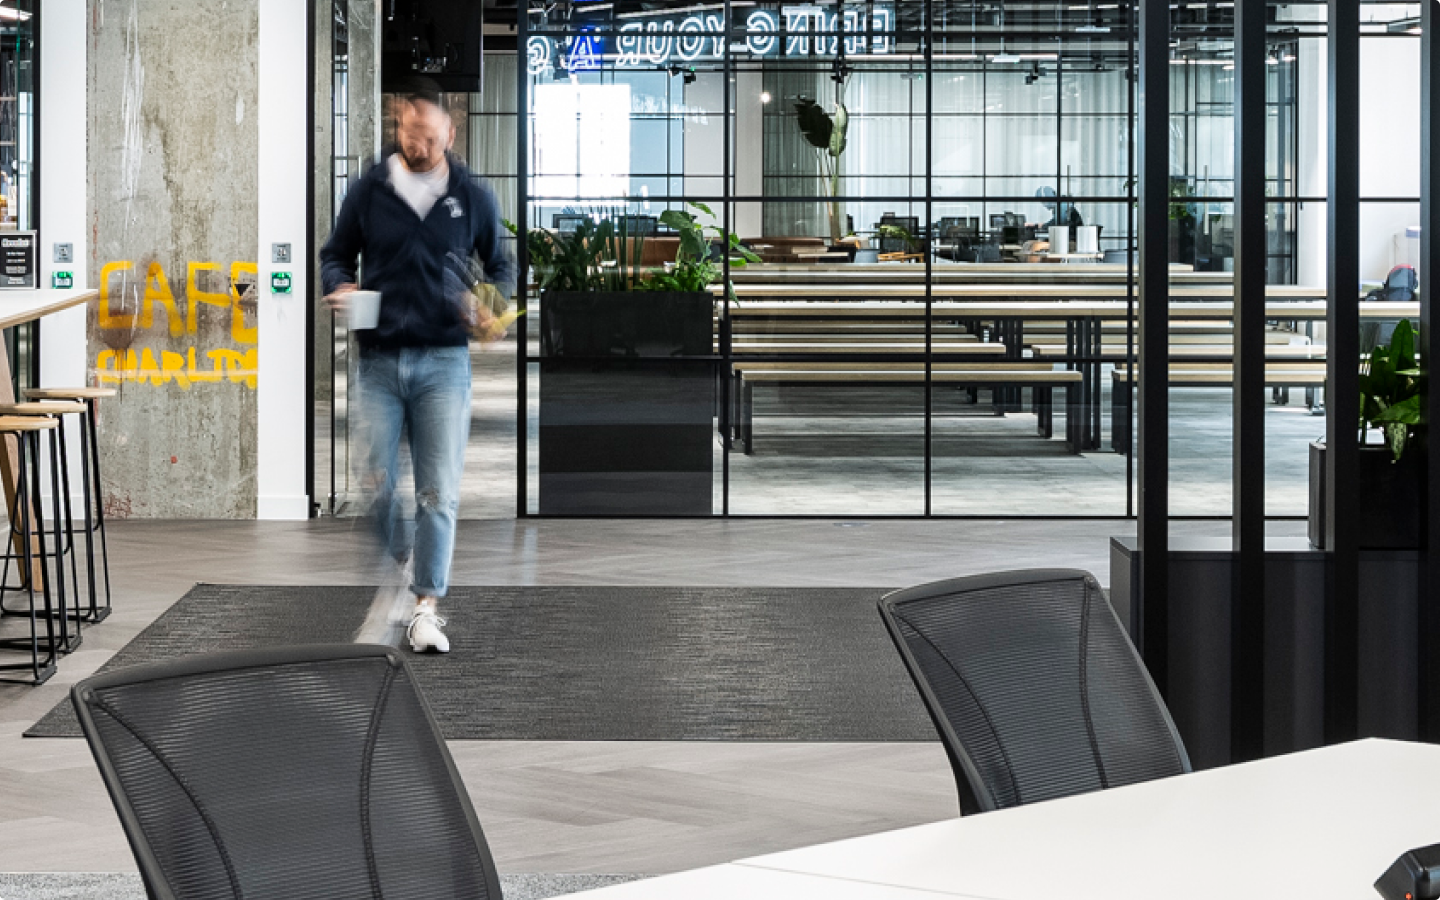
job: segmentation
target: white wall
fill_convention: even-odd
[[[307,59],[311,51],[307,30],[306,4],[287,0],[259,0],[259,248],[259,313],[257,517],[261,519],[305,519],[310,513],[309,485],[305,484],[306,458],[306,287],[311,281],[311,250],[306,241],[306,174],[308,170],[306,97]],[[270,293],[271,276],[276,270],[290,272],[294,291],[288,295]],[[272,243],[290,243],[293,261],[289,264],[272,264]]]
[[[686,196],[721,196],[724,189],[723,173],[724,169],[724,86],[723,77],[717,72],[700,73],[695,83],[683,87],[684,105],[695,112],[686,115],[683,122],[683,183]],[[710,204],[718,215],[720,211],[718,204]]]
[[[44,19],[40,34],[40,147],[43,159],[39,169],[40,227],[39,267],[41,288],[48,288],[55,270],[72,272],[75,288],[85,287],[89,248],[86,227],[86,140],[83,125],[87,120],[87,0],[46,0],[42,12]],[[86,384],[87,308],[82,306],[45,317],[41,324],[41,384],[47,386],[82,386]],[[79,502],[81,487],[79,440],[71,425],[68,459],[72,496]],[[52,261],[54,243],[73,244],[73,263],[57,264]]]
[[[740,195],[763,196],[763,116],[764,106],[760,98],[763,88],[763,74],[756,70],[744,70],[736,73],[736,86],[732,104],[735,111],[734,158],[734,192]],[[758,203],[741,203],[736,206],[734,233],[744,238],[763,236],[763,205]],[[780,102],[772,98],[772,103]]]
[[[1420,196],[1419,39],[1374,37],[1361,40],[1361,90],[1360,191],[1363,198]],[[1328,190],[1328,66],[1324,40],[1302,40],[1299,53],[1300,194],[1325,197]],[[1363,203],[1360,218],[1359,268],[1361,280],[1381,281],[1395,263],[1393,236],[1419,221],[1419,203]],[[1325,284],[1327,256],[1327,205],[1309,203],[1300,213],[1298,225],[1298,280],[1303,285]]]
[[[1360,193],[1362,197],[1420,197],[1420,40],[1416,38],[1374,38],[1361,39],[1360,123],[1361,145]],[[1360,278],[1381,280],[1396,262],[1393,252],[1394,235],[1419,221],[1419,203],[1362,204],[1360,223]]]
[[[1301,40],[1298,52],[1298,95],[1297,126],[1299,130],[1299,170],[1298,193],[1303,196],[1326,197],[1328,190],[1328,61],[1325,42],[1320,39]],[[1311,202],[1300,209],[1297,224],[1297,281],[1303,285],[1325,285],[1327,276],[1327,204]]]

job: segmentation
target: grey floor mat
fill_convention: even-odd
[[[0,896],[8,900],[147,900],[140,876],[128,873],[46,873],[42,874],[0,874]],[[528,874],[500,876],[504,900],[538,900],[640,879],[649,876],[626,875],[583,875]]]
[[[882,588],[454,587],[441,608],[452,644],[450,654],[409,657],[447,738],[499,740],[717,740],[862,742],[935,740],[932,726],[875,610]],[[370,606],[373,588],[197,585],[104,666],[102,670],[200,652],[290,644],[348,641]],[[34,737],[79,736],[78,725],[67,699],[25,733]]]

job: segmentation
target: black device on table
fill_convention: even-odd
[[[1387,900],[1440,900],[1440,843],[1410,850],[1400,856],[1375,883],[1376,891]]]

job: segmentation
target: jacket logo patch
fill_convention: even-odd
[[[444,202],[450,213],[451,218],[463,217],[463,210],[455,197],[445,197]]]

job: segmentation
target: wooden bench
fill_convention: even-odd
[[[819,338],[791,340],[733,341],[731,345],[732,354],[736,356],[763,354],[802,354],[824,356],[847,354],[925,354],[927,346],[923,340],[909,339],[905,340],[881,339],[846,340]],[[962,339],[941,338],[930,341],[931,353],[940,354],[1003,358],[1007,348],[1002,344]]]
[[[1117,365],[1112,372],[1111,446],[1117,453],[1128,454],[1132,446],[1131,421],[1133,382],[1129,365]],[[1285,389],[1294,387],[1307,389],[1307,402],[1314,409],[1314,392],[1324,387],[1326,380],[1326,364],[1322,361],[1295,361],[1291,362],[1266,362],[1266,387]],[[1234,387],[1233,365],[1228,363],[1171,363],[1169,379],[1169,386]]]
[[[1233,359],[1234,348],[1232,343],[1173,343],[1167,348],[1172,360],[1191,358],[1213,358],[1211,362]],[[1324,361],[1326,349],[1324,345],[1308,344],[1266,344],[1266,358],[1270,361]],[[1033,355],[1036,359],[1062,358],[1067,355],[1067,348],[1062,345],[1047,344],[1030,348]],[[1105,346],[1099,358],[1107,362],[1124,362],[1128,359],[1125,347],[1114,348]]]
[[[908,363],[761,362],[746,361],[733,365],[736,382],[736,435],[747,455],[754,453],[753,388],[756,384],[854,385],[859,384],[923,384],[926,378],[925,364]],[[985,386],[1032,388],[1033,408],[1037,417],[1037,432],[1046,439],[1053,437],[1053,388],[1066,388],[1066,447],[1072,453],[1079,453],[1081,445],[1081,394],[1082,376],[1081,372],[1057,370],[1044,364],[998,362],[986,364],[956,363],[933,363],[930,374],[932,382],[974,388]]]

